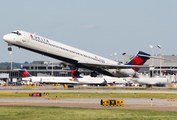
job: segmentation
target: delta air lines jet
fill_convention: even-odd
[[[21,74],[23,77],[22,76],[22,81],[28,81],[34,83],[53,83],[68,84],[78,84],[78,82],[72,81],[72,78],[70,77],[52,77],[54,76],[48,77],[39,77],[33,76],[25,69],[21,69],[19,70]]]
[[[13,46],[15,46],[44,55],[50,57],[60,60],[64,62],[63,64],[71,67],[78,68],[83,68],[88,69],[93,71],[91,74],[92,77],[96,77],[98,72],[105,75],[115,77],[127,77],[136,76],[138,71],[141,67],[145,67],[146,66],[142,66],[150,56],[149,54],[140,51],[128,64],[121,64],[118,62],[90,53],[70,46],[57,42],[35,34],[19,30],[17,30],[3,36],[4,41],[8,43],[8,45]],[[75,76],[79,76],[79,75],[78,71],[74,73]],[[9,51],[11,48],[10,46]]]
[[[142,85],[146,85],[150,87],[153,85],[162,86],[164,86],[166,84],[171,84],[171,81],[165,77],[163,76],[157,76],[151,77],[145,76],[141,76],[139,77],[135,77],[134,79],[134,76],[131,80],[134,82],[136,82]]]
[[[83,76],[74,76],[74,72],[78,71],[76,69],[75,71],[72,67],[71,69],[71,73],[73,81],[74,81],[84,84],[88,84],[93,85],[91,84],[98,85],[102,85],[100,86],[107,85],[107,81],[102,77],[97,77]]]

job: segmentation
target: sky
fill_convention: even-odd
[[[3,40],[3,36],[15,30],[21,30],[37,34],[38,35],[58,42],[84,50],[109,59],[116,59],[114,53],[117,53],[118,60],[122,61],[122,54],[124,51],[128,55],[135,55],[139,51],[143,51],[152,54],[152,49],[148,46],[153,45],[155,54],[161,53],[157,45],[161,45],[162,50],[162,54],[177,54],[177,5],[177,0],[73,0],[75,1],[67,0],[0,0],[0,38],[1,36],[0,45],[0,62],[11,62],[11,56],[9,53],[7,43]],[[24,63],[25,61],[30,62],[38,60],[52,61],[51,58],[13,46],[12,49],[12,61],[15,62]],[[58,60],[53,59],[54,62],[58,62]],[[113,57],[110,56],[111,53]]]

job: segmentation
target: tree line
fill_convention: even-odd
[[[7,70],[11,69],[11,62],[4,62],[0,63],[0,70]],[[25,63],[18,63],[12,62],[13,67],[12,65],[13,69],[20,68],[21,68],[21,65]],[[25,64],[27,63],[26,61]]]

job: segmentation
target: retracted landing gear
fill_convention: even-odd
[[[91,77],[97,77],[97,73],[95,72],[91,72]]]

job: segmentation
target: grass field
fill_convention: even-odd
[[[97,98],[177,98],[177,93],[110,93],[112,92],[104,93],[87,93],[79,92],[81,93],[75,92],[49,92],[47,97],[57,97],[55,96],[60,97],[86,97],[90,98],[88,97]],[[19,93],[17,92],[15,93],[0,93],[0,97],[29,97],[29,93],[27,92],[22,92],[24,93],[19,92]],[[42,97],[45,97],[44,94],[45,93],[42,93]]]
[[[0,109],[0,119],[3,120],[50,120],[91,120],[95,119],[100,120],[106,120],[110,119],[114,120],[116,119],[123,120],[127,119],[126,120],[132,119],[130,120],[176,120],[177,118],[177,112],[171,111],[165,111],[145,110],[137,110],[117,109],[99,109],[79,108],[68,108],[60,107],[40,106],[2,106],[1,104]]]

